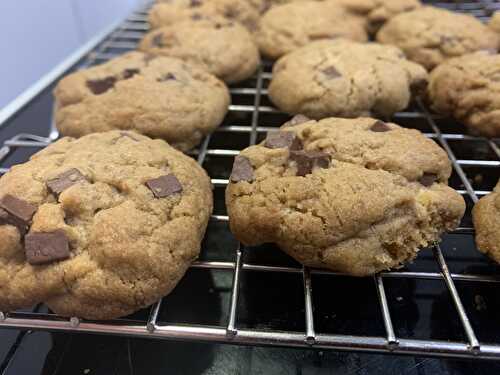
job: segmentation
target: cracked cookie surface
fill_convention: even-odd
[[[316,119],[330,116],[355,117],[372,113],[384,116],[388,116],[407,107],[412,94],[424,88],[427,81],[427,72],[422,66],[407,60],[399,48],[373,43],[358,43],[340,39],[319,41],[310,44],[282,57],[274,66],[272,80],[269,87],[269,98],[282,110],[288,113],[301,113]]]
[[[464,123],[473,133],[489,137],[500,137],[500,55],[483,52],[478,52],[473,54],[466,55],[446,61],[431,72],[428,89],[428,97],[434,110],[441,113],[453,116]]]
[[[473,16],[451,12],[447,10],[429,6],[425,6],[418,9],[395,16],[383,26],[377,34],[376,38],[378,42],[395,45],[402,49],[408,58],[421,64],[430,70],[447,59],[454,57],[481,50],[498,50],[500,38],[497,34]]]
[[[145,36],[139,45],[139,50],[155,55],[176,57],[197,65],[208,71],[227,83],[235,83],[249,78],[256,70],[260,62],[260,55],[252,37],[246,29],[238,23],[218,16],[179,22],[172,25],[163,27],[152,31]]]
[[[358,41],[367,41],[363,18],[353,14],[336,4],[329,1],[306,1],[286,4],[273,7],[262,16],[256,36],[257,43],[262,54],[270,58],[276,59],[311,42],[321,39],[329,39],[341,37]]]
[[[168,0],[170,1],[158,2],[150,9],[148,18],[151,28],[158,28],[164,26],[169,26],[177,22],[192,19],[197,19],[213,15],[217,15],[222,16],[230,20],[234,20],[239,22],[251,31],[256,29],[260,15],[260,9],[259,5],[247,0]]]
[[[463,198],[446,184],[452,168],[444,151],[416,130],[403,128],[391,123],[385,123],[369,118],[348,119],[330,118],[315,122],[301,116],[280,127],[280,132],[292,134],[273,137],[258,145],[243,150],[237,158],[226,193],[226,198],[231,230],[240,241],[247,245],[257,245],[272,242],[300,262],[311,267],[327,268],[357,276],[364,276],[400,266],[416,257],[418,249],[439,240],[440,234],[457,226],[465,210]],[[276,138],[281,138],[282,142],[276,142]]]
[[[153,59],[141,52],[130,52],[104,64],[70,74],[59,82],[54,91],[56,102],[56,125],[62,135],[78,137],[95,132],[102,132],[115,129],[130,130],[155,138],[161,138],[184,152],[200,143],[204,136],[212,132],[222,121],[227,112],[230,101],[229,91],[223,82],[201,69],[174,58],[162,57]]]
[[[172,290],[199,253],[201,243],[212,208],[212,196],[210,180],[204,171],[194,160],[171,147],[164,141],[151,139],[133,132],[112,131],[93,134],[77,139],[63,138],[33,156],[27,163],[15,166],[0,179],[0,311],[8,311],[44,302],[57,314],[92,319],[108,319],[126,315],[151,304]],[[35,207],[25,223],[19,221],[27,211],[22,207]],[[64,254],[60,242],[69,248],[69,253]],[[29,221],[29,231],[19,230]]]
[[[472,212],[474,226],[476,233],[476,242],[478,250],[490,257],[498,263],[500,263],[500,179],[493,192],[479,200],[475,205]]]

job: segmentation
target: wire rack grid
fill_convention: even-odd
[[[169,307],[169,297],[160,300],[150,308],[145,319],[120,319],[104,322],[84,321],[77,318],[62,318],[39,308],[31,311],[0,312],[0,327],[21,329],[96,333],[160,339],[174,339],[254,345],[272,345],[452,357],[500,359],[500,343],[485,343],[480,341],[467,312],[456,284],[460,282],[494,285],[500,283],[500,276],[450,271],[444,253],[439,245],[432,247],[434,261],[437,266],[435,271],[407,270],[381,273],[372,277],[385,333],[379,336],[323,333],[315,330],[315,311],[312,292],[313,276],[346,277],[341,274],[324,270],[310,269],[296,265],[288,266],[246,261],[245,256],[253,250],[238,245],[220,250],[234,254],[232,260],[221,260],[217,257],[205,257],[192,265],[192,269],[221,270],[233,273],[227,319],[223,324],[216,326],[200,324],[172,324],[159,318],[161,309]],[[205,138],[200,147],[192,153],[199,163],[208,170],[216,190],[223,190],[227,184],[232,159],[240,150],[261,140],[266,133],[281,125],[289,117],[273,107],[267,96],[267,87],[272,75],[272,63],[264,62],[252,79],[230,89],[233,103],[224,124],[213,134]],[[426,136],[436,141],[447,153],[453,165],[454,176],[450,184],[468,201],[468,215],[470,219],[470,209],[477,200],[491,191],[491,184],[484,188],[477,188],[471,171],[480,169],[483,174],[498,178],[500,169],[500,149],[497,140],[489,140],[464,134],[463,127],[450,126],[449,119],[430,113],[423,101],[416,101],[406,111],[395,114],[392,121],[422,130]],[[405,280],[435,280],[444,284],[459,318],[464,340],[443,340],[406,338],[396,335],[384,281]],[[292,274],[301,276],[303,287],[303,311],[304,331],[248,328],[238,326],[238,317],[241,312],[238,302],[241,297],[241,279],[246,272]],[[80,68],[104,62],[135,47],[148,29],[146,8],[133,14],[89,53],[76,68]],[[6,140],[0,150],[0,174],[9,170],[6,161],[11,154],[20,149],[43,148],[60,137],[53,124],[47,137],[23,133]],[[472,2],[452,1],[432,4],[487,19],[500,4],[493,1]],[[469,221],[465,220],[451,235],[474,236],[474,230]],[[228,219],[224,206],[211,217],[211,222],[227,225]],[[469,145],[478,146],[487,157],[469,157],[461,149],[469,149]]]

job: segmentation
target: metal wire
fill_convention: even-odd
[[[147,320],[137,322],[124,319],[102,322],[89,322],[75,318],[67,319],[51,314],[18,312],[0,313],[0,327],[25,329],[108,334],[156,339],[175,339],[246,344],[251,345],[272,345],[380,352],[436,356],[493,359],[500,360],[500,345],[479,342],[455,285],[456,280],[493,285],[500,283],[500,276],[451,273],[439,246],[432,247],[439,272],[407,271],[382,272],[374,277],[375,286],[385,331],[385,337],[316,333],[312,292],[312,275],[325,275],[342,278],[347,275],[331,271],[245,262],[246,248],[240,244],[234,250],[234,261],[205,260],[194,262],[191,269],[224,270],[233,272],[233,277],[227,324],[215,327],[211,327],[199,324],[177,325],[159,320],[160,311],[168,308],[168,297],[151,306]],[[458,314],[467,342],[409,339],[396,336],[383,279],[414,280],[437,280],[445,284]],[[302,275],[304,298],[304,332],[250,329],[237,326],[241,278],[244,272],[265,272]],[[466,168],[489,168],[494,174],[500,170],[500,151],[497,142],[469,135],[443,132],[439,124],[445,117],[431,113],[421,101],[417,101],[416,108],[394,114],[394,122],[417,120],[426,124],[425,135],[439,143],[447,153],[463,189],[456,190],[474,203],[490,191],[473,189]],[[206,163],[209,157],[232,158],[239,153],[241,147],[229,148],[210,148],[211,141],[220,133],[227,137],[248,136],[248,146],[256,143],[260,135],[275,128],[281,123],[273,123],[271,127],[268,120],[263,120],[264,116],[286,116],[277,109],[268,105],[266,83],[272,78],[271,65],[265,62],[252,80],[230,90],[234,98],[243,99],[230,105],[230,114],[251,116],[249,123],[230,123],[220,127],[212,137],[206,137],[199,148],[192,153],[200,165]],[[145,11],[141,10],[132,15],[93,50],[78,67],[85,67],[106,61],[135,47],[148,28]],[[0,174],[9,171],[3,163],[15,150],[29,147],[42,148],[59,138],[53,122],[47,138],[29,134],[19,134],[4,142],[0,150]],[[500,8],[500,2],[485,1],[475,2],[450,1],[433,4],[457,11],[469,13],[481,18],[490,16],[492,10]],[[457,157],[450,142],[483,142],[494,156],[484,160]],[[474,229],[466,224],[451,233],[469,236],[474,235]],[[227,223],[229,217],[224,213],[218,213],[211,216],[212,222]],[[228,179],[212,176],[213,186],[224,188],[228,183]]]

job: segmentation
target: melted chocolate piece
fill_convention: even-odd
[[[152,191],[153,195],[157,198],[162,198],[170,196],[177,193],[181,193],[183,190],[182,186],[177,178],[172,174],[168,174],[155,179],[148,180],[146,183],[147,187]]]
[[[27,231],[31,222],[32,218],[38,207],[11,195],[5,195],[0,201],[0,225],[9,225],[16,226],[23,236]]]
[[[141,71],[138,69],[126,69],[125,71],[124,69],[123,75],[122,75],[124,79],[128,79],[139,73]]]
[[[110,89],[113,88],[117,80],[115,77],[110,76],[99,80],[88,80],[87,83],[87,87],[91,90],[93,94],[98,95],[100,95],[104,93]]]
[[[56,178],[50,180],[46,182],[46,186],[51,193],[57,196],[67,189],[81,181],[85,181],[86,179],[77,168],[72,168],[56,177]]]
[[[29,264],[34,265],[39,265],[67,259],[70,257],[69,245],[69,241],[64,231],[59,229],[53,232],[43,233],[29,233],[25,238],[25,253]]]
[[[268,133],[264,144],[265,147],[273,149],[278,148],[288,148],[291,150],[299,150],[303,148],[301,140],[297,137],[295,133],[290,131],[275,131]]]
[[[421,184],[426,187],[430,187],[431,186],[438,180],[438,176],[437,175],[433,173],[429,173],[425,172],[421,178],[419,180],[420,184]]]
[[[230,178],[232,182],[237,182],[244,181],[251,182],[255,179],[254,174],[253,168],[248,158],[244,156],[237,155],[234,160],[232,172]]]
[[[202,1],[200,0],[191,0],[190,5],[190,7],[198,7],[202,5]]]
[[[330,166],[331,160],[330,156],[324,152],[316,151],[290,151],[290,160],[295,162],[297,166],[297,176],[304,176],[311,173],[316,168],[327,168]]]
[[[322,70],[322,73],[326,75],[328,79],[333,79],[338,78],[342,76],[334,66],[330,66]]]
[[[391,128],[385,123],[381,121],[377,120],[370,128],[371,131],[376,132],[386,132],[391,130]]]

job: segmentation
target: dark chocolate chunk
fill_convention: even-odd
[[[190,5],[190,7],[197,7],[202,5],[202,1],[200,0],[191,0]]]
[[[221,29],[223,25],[220,23],[216,23],[215,26],[216,29]]]
[[[124,69],[123,75],[122,75],[124,79],[128,79],[139,73],[141,71],[138,69],[126,69],[125,71]]]
[[[147,187],[152,191],[153,195],[157,198],[162,198],[170,196],[177,193],[181,193],[183,189],[178,179],[172,174],[168,174],[155,179],[148,180],[146,183]]]
[[[423,186],[428,187],[432,186],[436,181],[437,181],[438,177],[436,174],[432,173],[427,173],[427,172],[423,174],[423,175],[419,180],[419,181]]]
[[[162,82],[170,80],[176,80],[176,79],[175,75],[169,72],[170,73],[168,73],[157,79],[158,82]]]
[[[50,180],[46,182],[47,187],[51,193],[57,196],[65,190],[81,181],[86,180],[85,176],[83,176],[79,170],[75,168],[72,168],[56,177],[56,178]]]
[[[239,13],[238,9],[237,9],[230,7],[226,9],[224,13],[224,16],[228,18],[236,18],[239,14]]]
[[[253,168],[248,158],[244,156],[239,155],[234,158],[233,168],[231,175],[231,181],[234,182],[246,181],[249,182],[253,181],[255,179],[254,174]]]
[[[428,83],[429,82],[425,79],[420,79],[416,81],[410,84],[410,90],[413,95],[420,95],[424,93],[427,87]]]
[[[157,33],[152,39],[152,45],[160,48],[164,46],[163,39],[163,34],[161,33]]]
[[[198,13],[195,13],[191,15],[191,19],[194,20],[200,20],[204,17],[202,15]]]
[[[25,253],[29,264],[34,265],[38,265],[50,263],[57,261],[68,259],[70,255],[69,246],[69,241],[64,231],[62,230],[55,230],[57,231],[45,233],[29,233],[25,238]]]
[[[371,131],[376,132],[386,132],[391,130],[391,128],[385,123],[381,121],[377,120],[370,128]]]
[[[290,131],[274,131],[268,133],[264,145],[265,147],[273,149],[278,148],[288,148],[291,150],[299,150],[303,148],[301,140],[297,137],[295,133]]]
[[[23,235],[25,234],[37,209],[37,207],[23,200],[17,198],[11,195],[5,195],[0,201],[0,224],[4,224],[16,226]]]
[[[328,168],[330,165],[331,159],[329,155],[323,152],[317,151],[305,151],[290,151],[290,160],[295,162],[297,166],[297,176],[304,176],[311,173],[316,168]]]
[[[104,93],[110,89],[113,88],[117,80],[115,77],[110,76],[99,80],[91,80],[87,81],[87,87],[96,95],[100,95]]]
[[[341,77],[341,75],[338,71],[334,66],[330,66],[322,70],[322,73],[326,75],[328,79],[333,79]]]
[[[290,120],[284,124],[284,127],[294,126],[303,123],[310,121],[311,119],[301,114],[297,114],[299,115],[296,115]]]

